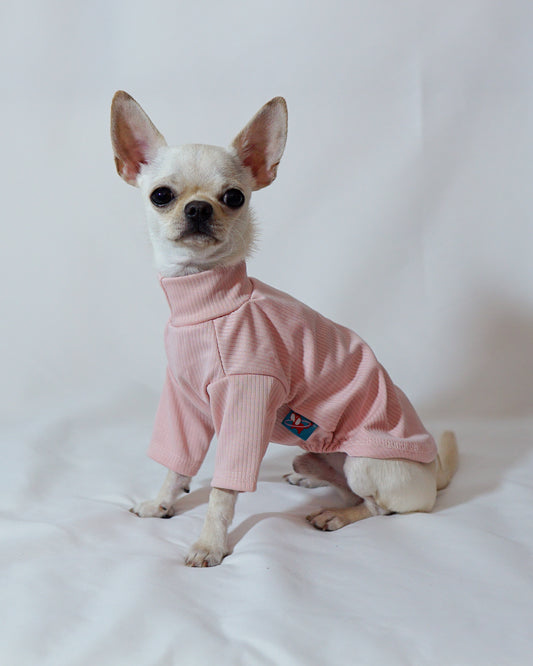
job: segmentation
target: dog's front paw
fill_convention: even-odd
[[[159,503],[155,500],[148,500],[139,503],[130,509],[130,512],[140,517],[146,517],[169,518],[175,515],[175,509],[173,506],[169,506]]]
[[[211,547],[201,542],[198,542],[193,545],[186,559],[186,565],[190,567],[210,567],[219,565],[227,554],[227,553],[224,549]]]

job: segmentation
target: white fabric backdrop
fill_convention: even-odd
[[[531,618],[533,351],[532,101],[533,5],[512,0],[269,2],[29,2],[0,7],[3,241],[0,245],[2,328],[0,396],[3,459],[0,533],[4,541],[0,662],[8,664],[172,664],[176,663],[273,664],[527,664],[533,647],[526,630]],[[290,464],[291,452],[274,446],[267,456],[258,493],[240,498],[233,537],[236,553],[215,571],[191,572],[181,562],[203,519],[211,461],[207,462],[182,516],[169,521],[138,521],[125,511],[132,502],[155,492],[163,472],[144,456],[165,367],[162,333],[168,310],[155,276],[138,193],[116,177],[109,142],[108,115],[112,93],[121,87],[137,98],[169,141],[227,144],[257,109],[274,95],[284,94],[289,104],[289,141],[275,184],[254,197],[261,234],[260,248],[249,264],[249,273],[289,292],[365,337],[432,429],[456,428],[464,457],[460,472],[432,515],[376,519],[329,536],[313,532],[302,519],[311,506],[334,500],[329,492],[285,488],[278,479]]]

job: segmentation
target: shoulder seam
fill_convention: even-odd
[[[214,334],[216,347],[219,361],[224,377],[227,377],[227,373],[223,363],[218,336],[218,334],[216,328],[215,321],[211,320],[212,325]]]

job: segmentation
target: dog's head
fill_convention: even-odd
[[[228,149],[213,146],[196,144],[170,147],[137,102],[125,92],[119,90],[113,98],[111,114],[111,133],[117,171],[126,182],[140,188],[146,207],[149,230],[159,272],[164,276],[179,275],[237,262],[247,256],[253,244],[254,232],[250,202],[251,192],[269,185],[274,179],[285,145],[287,130],[287,112],[285,99],[278,97],[265,104],[237,136]]]

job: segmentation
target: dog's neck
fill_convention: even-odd
[[[183,253],[177,252],[175,247],[170,248],[162,247],[162,244],[154,244],[154,256],[156,268],[160,276],[165,277],[179,277],[191,275],[230,265],[233,265],[245,259],[245,255],[241,252],[237,253],[222,253],[218,255],[202,257],[188,253]]]
[[[214,269],[224,264],[214,262],[199,263],[192,260],[185,259],[179,262],[174,261],[170,263],[159,261],[156,255],[156,267],[159,275],[164,278],[183,277],[196,274]]]

